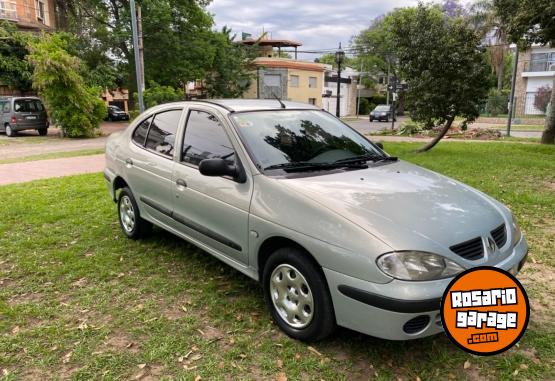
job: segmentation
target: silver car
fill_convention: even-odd
[[[12,137],[16,136],[18,131],[29,130],[37,130],[40,136],[46,135],[49,127],[49,123],[46,110],[40,99],[36,97],[0,97],[0,131],[3,131],[8,137]]]
[[[134,240],[148,233],[153,224],[189,241],[248,276],[261,282],[268,308],[277,325],[290,336],[302,340],[319,340],[331,334],[337,325],[385,339],[404,340],[424,337],[443,331],[438,311],[442,294],[451,279],[465,269],[477,266],[495,266],[516,274],[524,264],[528,249],[526,241],[509,209],[489,196],[459,182],[388,155],[380,148],[330,114],[310,105],[274,100],[215,100],[174,103],[151,108],[140,116],[122,133],[111,136],[107,144],[105,177],[112,199],[117,202],[119,220],[124,234]]]

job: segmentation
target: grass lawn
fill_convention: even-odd
[[[520,277],[529,293],[532,305],[531,321],[527,332],[517,347],[502,355],[482,358],[466,354],[450,343],[444,334],[412,342],[393,342],[376,339],[343,329],[330,339],[310,346],[290,339],[273,325],[263,304],[261,290],[257,284],[192,246],[157,228],[147,240],[136,242],[124,238],[117,223],[115,205],[110,201],[101,173],[0,187],[0,380],[72,378],[76,380],[103,379],[203,379],[343,380],[362,379],[392,380],[467,379],[536,380],[555,379],[555,278],[553,274],[555,245],[555,147],[509,143],[458,143],[440,144],[431,152],[419,156],[413,152],[419,144],[386,142],[385,147],[390,153],[466,182],[510,205],[521,224],[530,244],[530,261]]]
[[[0,159],[0,164],[6,164],[20,162],[36,161],[41,160],[63,158],[101,154],[106,151],[102,148],[97,149],[91,149],[71,151],[59,152],[54,152],[42,154],[6,159]]]
[[[511,131],[528,131],[543,132],[544,130],[544,126],[542,125],[525,125],[513,124],[511,127]],[[487,128],[495,129],[503,131],[506,131],[507,127],[503,125],[492,125]]]

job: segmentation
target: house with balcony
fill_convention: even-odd
[[[238,42],[242,44],[258,46],[259,56],[253,61],[256,71],[253,81],[243,97],[249,99],[272,99],[276,97],[281,99],[311,104],[322,107],[322,99],[325,67],[323,64],[297,59],[297,49],[302,43],[290,40],[270,39],[266,35],[256,40],[250,38]],[[282,49],[290,49],[286,52],[293,52],[292,58],[283,58]]]
[[[15,23],[19,30],[28,31],[54,30],[56,21],[55,18],[55,7],[54,0],[0,0],[0,20],[6,20]]]
[[[519,63],[517,69],[517,78],[515,84],[515,115],[540,115],[544,113],[533,105],[536,93],[540,87],[548,87],[552,88],[555,75],[555,47],[543,46],[533,46],[526,51],[519,54]]]

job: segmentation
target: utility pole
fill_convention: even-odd
[[[359,77],[357,85],[357,91],[358,95],[357,102],[357,109],[356,113],[357,119],[358,119],[360,111],[360,103],[361,89],[362,77],[363,69],[363,65],[361,61],[360,68]]]
[[[387,87],[389,87],[390,83],[390,63],[389,56],[387,56],[388,65],[387,80]],[[386,104],[389,105],[389,92],[388,90],[386,97],[387,95]]]
[[[337,77],[337,91],[336,112],[336,117],[340,119],[340,102],[341,94],[340,96],[341,90],[341,64],[344,60],[345,56],[345,54],[341,47],[341,43],[339,44],[339,48],[336,52],[335,55],[335,59],[338,66]]]
[[[141,77],[142,89],[144,92],[145,88],[145,83],[144,60],[144,53],[143,36],[142,19],[141,6],[137,6],[137,21],[138,39],[140,63],[141,73]]]
[[[512,71],[512,78],[510,95],[509,104],[509,110],[507,125],[507,136],[510,136],[511,132],[511,128],[512,120],[513,115],[515,106],[514,103],[515,84],[516,80],[517,69],[519,57],[519,49],[518,44],[516,44],[515,55]]]
[[[140,57],[138,37],[137,24],[137,16],[135,4],[135,0],[130,0],[131,21],[132,25],[133,43],[135,63],[136,78],[138,95],[139,109],[141,113],[144,111],[143,88],[142,77],[142,68]]]

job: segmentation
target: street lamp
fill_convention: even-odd
[[[337,85],[337,92],[336,111],[336,115],[339,119],[340,115],[340,100],[341,78],[341,64],[344,60],[345,54],[341,47],[341,43],[339,43],[339,49],[336,51],[335,56],[335,60],[338,66]]]

